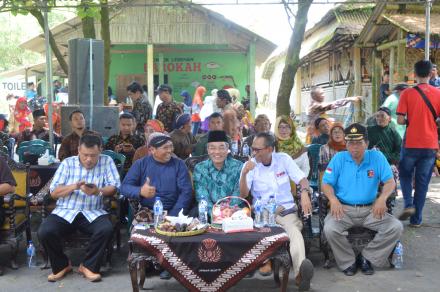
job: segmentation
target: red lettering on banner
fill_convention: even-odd
[[[185,71],[188,72],[192,72],[191,64],[190,63],[186,63]]]
[[[173,72],[175,70],[175,66],[174,63],[168,63],[167,66],[167,71],[169,72]]]
[[[193,71],[198,72],[202,71],[201,70],[201,63],[194,63],[194,67]]]
[[[182,63],[176,63],[176,72],[182,72],[183,71],[183,67],[182,69],[183,66]]]

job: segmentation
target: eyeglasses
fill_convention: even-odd
[[[251,147],[252,152],[256,152],[257,153],[261,151],[266,149],[268,147],[261,148]]]

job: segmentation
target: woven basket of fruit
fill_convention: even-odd
[[[174,223],[169,221],[165,219],[165,221],[158,225],[155,230],[159,234],[167,236],[172,236],[176,237],[183,236],[191,236],[198,235],[203,233],[207,230],[208,224],[201,225],[197,218],[194,218],[189,224],[183,223]]]
[[[251,207],[248,201],[240,197],[236,196],[229,196],[219,200],[213,205],[211,217],[212,218],[212,222],[211,226],[215,228],[222,228],[222,223],[224,219],[229,218],[237,211],[242,210],[249,216],[251,216]],[[239,205],[240,202],[244,202],[247,207],[241,208]]]

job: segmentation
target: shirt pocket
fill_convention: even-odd
[[[256,181],[255,183],[254,181],[253,187],[256,192],[264,192],[269,190],[270,188],[269,184],[265,183],[267,182]]]

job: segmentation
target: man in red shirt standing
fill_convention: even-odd
[[[400,221],[410,218],[410,227],[420,227],[422,222],[422,211],[424,206],[426,195],[431,177],[437,151],[439,147],[436,120],[440,113],[440,90],[430,85],[429,82],[432,66],[431,62],[427,60],[416,62],[414,69],[418,85],[407,89],[402,92],[396,112],[398,116],[397,120],[398,124],[407,125],[407,128],[403,143],[399,165],[399,173],[401,186],[404,199],[404,211],[399,217]],[[414,198],[412,195],[412,178],[414,173],[415,175],[415,187]]]

